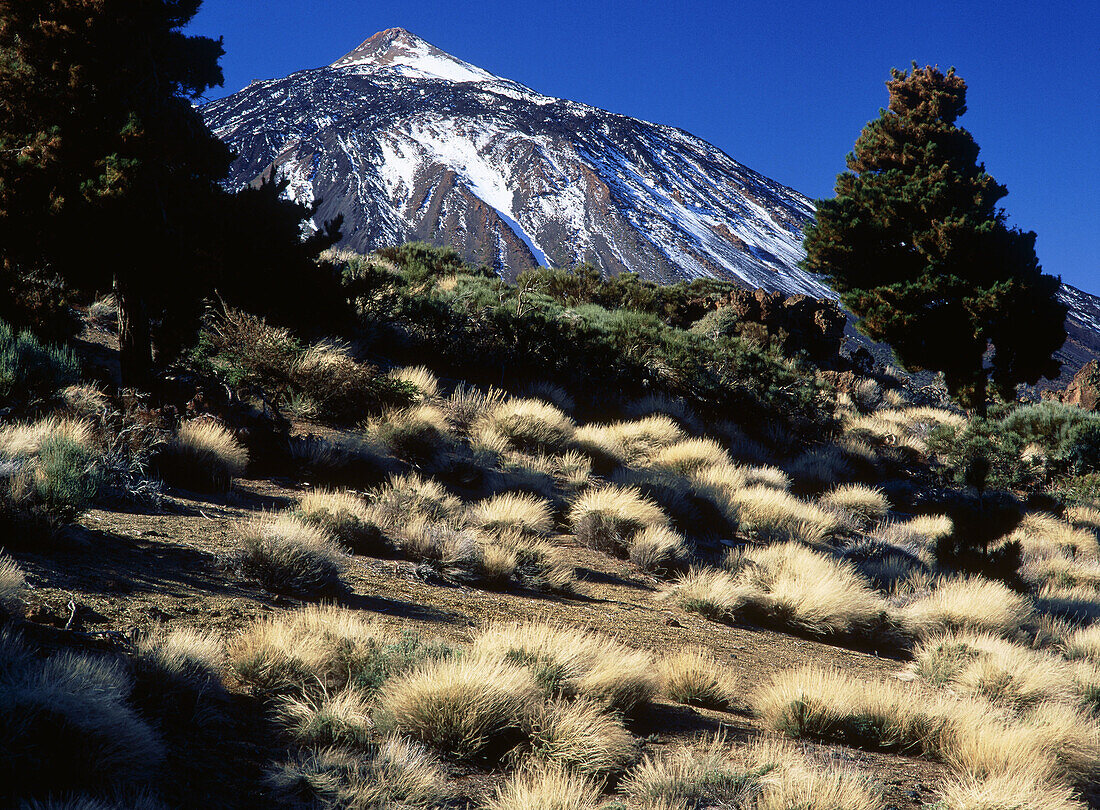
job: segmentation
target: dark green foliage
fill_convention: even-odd
[[[24,331],[17,334],[7,323],[0,321],[0,408],[25,407],[52,399],[61,389],[80,381],[80,366],[75,354],[67,348],[43,344],[31,333]]]
[[[978,489],[993,488],[1011,489],[1031,487],[1037,483],[1034,472],[1021,460],[1021,451],[1024,443],[1019,434],[1003,429],[999,422],[975,417],[971,419],[959,430],[944,426],[932,429],[928,445],[945,465],[938,471],[946,483],[974,487]]]
[[[349,686],[368,695],[373,694],[387,679],[413,669],[427,662],[448,659],[456,654],[455,649],[441,640],[425,639],[413,631],[405,631],[400,638],[385,642],[369,640],[370,654],[357,659],[358,665],[351,674]]]
[[[102,484],[103,476],[95,456],[88,448],[63,436],[55,435],[46,439],[39,453],[34,478],[34,486],[37,497],[50,515],[70,521],[91,506]]]
[[[906,369],[943,371],[949,389],[963,404],[984,414],[988,380],[1002,397],[1013,398],[1017,384],[1057,376],[1059,365],[1051,356],[1064,343],[1066,307],[1056,299],[1058,279],[1042,274],[1034,250],[1035,234],[1009,228],[997,203],[1007,193],[977,161],[979,149],[969,132],[954,123],[966,110],[964,81],[951,69],[945,74],[933,67],[916,67],[909,72],[891,71],[889,108],[865,127],[847,160],[849,171],[837,176],[836,198],[817,202],[817,222],[807,230],[805,269],[825,275],[847,306],[862,319],[858,327],[872,338],[889,342]],[[984,360],[990,343],[995,348],[992,358]]]
[[[1094,418],[1080,423],[1069,431],[1065,441],[1065,459],[1076,473],[1080,475],[1100,472],[1100,419]]]
[[[423,363],[427,349],[438,367],[472,382],[520,387],[534,381],[558,384],[576,396],[580,406],[605,415],[610,402],[631,400],[656,391],[684,399],[703,416],[738,414],[738,419],[758,427],[771,420],[818,423],[827,418],[818,406],[819,390],[807,370],[771,346],[754,345],[735,336],[708,336],[667,324],[658,314],[634,309],[612,309],[578,298],[582,294],[606,300],[601,284],[615,286],[615,281],[582,280],[579,292],[564,297],[572,303],[568,308],[540,290],[537,283],[513,285],[468,269],[458,270],[454,281],[442,286],[423,283],[424,272],[387,271],[369,262],[354,262],[346,269],[349,286],[354,290],[365,332],[374,336],[379,348],[401,347],[405,361]],[[453,276],[454,266],[444,255],[437,261]],[[547,273],[552,278],[569,278],[571,274]]]
[[[380,249],[377,255],[393,264],[405,273],[411,283],[421,283],[431,280],[435,280],[460,273],[467,273],[471,270],[452,247],[438,247],[422,242],[411,242],[399,246]],[[495,277],[492,272],[483,268],[477,271],[480,276]]]
[[[231,158],[229,151],[205,126],[190,101],[221,82],[221,41],[183,35],[181,30],[199,9],[199,0],[177,2],[136,0],[52,0],[46,4],[9,1],[0,3],[0,255],[4,267],[35,271],[51,267],[69,284],[89,292],[115,287],[120,313],[120,343],[124,382],[143,384],[151,363],[150,319],[194,295],[192,236],[199,234],[198,213],[222,193],[216,183],[225,174]],[[121,223],[125,223],[126,239],[118,239]]]

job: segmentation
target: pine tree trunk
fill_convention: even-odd
[[[123,387],[147,391],[151,379],[152,365],[152,352],[149,316],[144,297],[133,286],[116,276],[114,286],[117,305],[119,346],[120,352],[120,374]]]

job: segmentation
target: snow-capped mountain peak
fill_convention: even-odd
[[[388,68],[404,76],[419,78],[440,79],[457,83],[472,82],[494,82],[503,80],[490,73],[450,55],[403,28],[392,28],[375,34],[330,66],[335,68],[356,67]]]

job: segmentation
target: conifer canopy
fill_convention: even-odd
[[[984,413],[989,382],[1001,397],[1014,398],[1016,385],[1058,375],[1060,364],[1051,356],[1064,344],[1066,307],[1056,299],[1060,279],[1042,273],[1034,249],[1036,234],[1008,227],[1005,212],[996,205],[1008,192],[978,162],[979,148],[969,132],[955,123],[966,111],[966,84],[954,71],[913,65],[909,72],[894,69],[888,82],[889,106],[865,126],[846,162],[849,170],[837,176],[835,198],[817,202],[817,222],[806,231],[804,269],[824,275],[841,296],[841,302],[861,319],[857,326],[872,339],[889,342],[898,361],[909,371],[943,371],[948,388],[964,406]]]

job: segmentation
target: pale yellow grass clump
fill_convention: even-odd
[[[224,490],[229,488],[233,479],[242,476],[247,468],[249,458],[247,450],[228,429],[213,420],[197,419],[182,423],[176,436],[170,440],[158,462],[159,471],[169,482],[182,487],[203,490]]]
[[[530,494],[502,493],[469,507],[467,518],[471,524],[489,531],[500,532],[513,529],[535,536],[545,536],[553,532],[554,524],[552,507],[549,501]]]
[[[1071,587],[1060,587],[1048,584],[1041,588],[1035,599],[1036,609],[1042,613],[1056,615],[1074,622],[1090,623],[1100,618],[1100,594],[1093,587],[1086,585],[1079,585]]]
[[[486,810],[598,810],[602,805],[600,787],[593,781],[563,766],[530,764],[512,773],[485,805]]]
[[[304,797],[319,794],[339,798],[339,806],[351,808],[436,807],[449,798],[445,771],[426,748],[400,737],[392,736],[383,740],[368,752],[337,747],[328,747],[317,750],[306,748],[296,758],[266,769],[264,784],[279,807],[300,807]]]
[[[983,778],[967,777],[956,778],[949,782],[942,792],[936,806],[942,806],[944,810],[1086,810],[1086,805],[1076,799],[1076,793],[1070,786],[1060,782],[1042,778],[1033,773],[1023,772],[997,774]]]
[[[959,773],[982,777],[999,774],[1029,774],[1038,779],[1087,778],[1100,764],[1100,740],[1095,721],[1068,704],[1040,704],[1020,718],[998,712],[988,701],[935,695],[894,680],[860,680],[839,670],[809,666],[781,672],[751,695],[751,705],[766,726],[794,737],[841,741],[863,747],[886,747],[919,753],[942,760]]]
[[[90,451],[94,449],[95,443],[93,428],[89,422],[81,420],[52,417],[48,417],[34,422],[11,424],[0,428],[0,459],[15,459],[36,457],[44,444],[51,438],[60,438],[78,445]]]
[[[705,438],[691,438],[664,447],[655,452],[649,461],[649,465],[657,468],[671,471],[680,475],[688,475],[696,470],[716,465],[731,466],[733,462],[724,448],[714,440]]]
[[[611,485],[585,490],[576,499],[569,510],[569,522],[574,533],[580,541],[594,548],[614,553],[622,554],[627,551],[634,536],[645,528],[668,525],[668,518],[658,505],[644,496],[635,488]]]
[[[662,658],[660,662],[661,690],[664,697],[679,703],[719,709],[726,709],[734,703],[734,685],[729,675],[722,670],[712,654],[701,648],[687,648]]]
[[[532,758],[566,766],[588,776],[601,777],[621,771],[637,759],[638,751],[636,742],[617,717],[609,713],[600,704],[582,699],[570,701],[550,700],[531,716],[524,730],[527,737],[524,749]]]
[[[370,707],[362,694],[352,689],[345,689],[330,695],[302,696],[290,695],[281,697],[274,705],[273,713],[276,724],[297,744],[320,747],[327,746],[341,746],[363,749],[370,744],[374,731],[374,724],[370,716]]]
[[[473,649],[476,653],[493,659],[516,662],[531,668],[538,680],[548,691],[566,696],[581,695],[605,706],[621,711],[628,711],[652,698],[659,686],[653,660],[649,653],[627,647],[608,637],[596,633],[543,623],[493,624],[474,640]]]
[[[561,548],[553,545],[549,542],[516,532],[507,532],[499,535],[495,542],[512,553],[515,561],[515,572],[525,585],[536,590],[566,592],[571,590],[575,582],[576,569],[570,563],[569,555]]]
[[[763,486],[755,486],[733,492],[730,500],[741,524],[742,530],[767,540],[792,540],[814,545],[823,544],[827,539],[841,529],[843,523],[840,518],[813,504],[803,501],[787,492]]]
[[[1066,512],[1066,517],[1069,523],[1076,528],[1080,528],[1089,530],[1095,533],[1100,533],[1100,509],[1090,506],[1079,505],[1068,508]]]
[[[333,607],[312,605],[292,612],[277,614],[251,624],[229,647],[230,664],[239,679],[251,687],[266,693],[337,692],[346,687],[357,671],[375,665],[378,649],[392,640],[392,631],[362,612]]]
[[[670,417],[686,428],[698,432],[702,426],[697,415],[691,407],[681,398],[673,398],[663,394],[649,394],[630,403],[624,408],[624,415],[634,419],[638,419],[656,415]]]
[[[527,717],[540,705],[542,694],[530,670],[501,660],[478,656],[465,656],[460,658],[431,661],[412,671],[386,681],[379,690],[375,721],[381,730],[401,733],[444,753],[461,758],[476,755],[498,736],[510,728],[519,728]]]
[[[1025,556],[1047,556],[1055,554],[1065,554],[1095,558],[1100,557],[1100,545],[1094,532],[1084,528],[1075,528],[1068,523],[1050,515],[1035,513],[1026,515],[1016,530],[1009,535],[1008,539],[1019,542]]]
[[[644,464],[657,452],[684,439],[685,433],[672,419],[662,415],[654,415],[639,420],[619,422],[608,424],[589,424],[578,429],[573,438],[573,446],[590,457],[598,470],[608,472],[618,465],[633,465]]]
[[[837,767],[822,767],[813,763],[800,751],[788,744],[773,740],[765,740],[752,746],[742,757],[751,770],[762,773],[760,794],[750,806],[754,810],[880,810],[882,806],[881,796],[868,778],[849,768]]]
[[[297,512],[304,521],[322,528],[329,532],[341,542],[358,551],[364,551],[381,544],[381,537],[374,513],[363,498],[351,491],[320,488],[308,491],[299,501]]]
[[[976,577],[940,580],[932,592],[906,606],[902,614],[913,629],[925,635],[944,630],[960,630],[965,629],[1007,635],[1016,631],[1033,616],[1031,601],[998,582]]]
[[[567,449],[576,430],[576,425],[568,415],[552,405],[537,399],[509,399],[495,407],[476,422],[473,427],[475,437],[478,442],[488,447],[506,446],[523,452],[560,451]]]
[[[696,570],[669,586],[660,596],[712,619],[729,622],[744,619],[820,636],[860,635],[871,636],[892,631],[886,602],[874,592],[850,564],[821,554],[793,542],[732,552],[727,562],[731,572]]]
[[[691,553],[683,537],[669,528],[662,526],[650,526],[634,536],[630,543],[629,559],[644,570],[662,575],[685,568]]]
[[[465,509],[462,501],[449,493],[442,485],[432,479],[426,479],[415,473],[396,476],[371,494],[371,502],[378,516],[388,528],[398,526],[417,517],[438,521],[456,521]]]
[[[414,367],[394,368],[386,375],[392,379],[406,383],[416,389],[418,396],[421,400],[433,400],[439,398],[439,381],[431,370],[424,366],[412,366]]]
[[[25,576],[15,561],[5,555],[0,554],[0,616],[16,617],[22,615],[23,609],[22,595],[26,585]]]
[[[540,381],[527,386],[523,391],[523,397],[541,400],[553,406],[566,413],[572,413],[575,407],[575,400],[563,387],[548,381]]]
[[[284,513],[256,518],[238,524],[240,549],[237,558],[241,571],[247,576],[257,579],[264,587],[274,591],[291,593],[306,597],[338,592],[341,587],[340,576],[347,564],[346,554],[335,538],[328,532],[318,527],[304,523],[292,514]]]
[[[655,756],[646,754],[642,762],[629,771],[619,786],[619,792],[630,800],[630,806],[651,810],[679,810],[696,807],[753,807],[751,801],[760,794],[760,778],[742,764],[734,761],[722,735],[710,735]]]
[[[1100,625],[1090,625],[1078,629],[1070,634],[1064,643],[1064,653],[1070,660],[1087,659],[1100,666]]]
[[[1018,711],[1046,702],[1077,702],[1080,698],[1073,668],[1060,658],[1015,644],[992,634],[962,631],[946,633],[924,640],[914,652],[913,672],[936,686],[946,686],[957,692],[983,697],[996,704]]]
[[[218,679],[225,668],[226,658],[224,642],[220,637],[212,633],[189,627],[168,628],[158,625],[150,632],[138,638],[135,646],[146,667],[152,666],[162,677],[175,682],[188,682],[207,688]]]
[[[1035,556],[1027,558],[1020,570],[1021,577],[1034,587],[1039,588],[1046,586],[1057,588],[1071,588],[1084,587],[1100,592],[1100,559],[1087,558],[1081,559],[1059,553],[1048,556]]]
[[[819,503],[826,506],[838,508],[856,516],[863,525],[870,525],[884,518],[890,509],[890,504],[884,493],[878,489],[857,484],[850,484],[833,488],[819,498]]]
[[[434,564],[445,574],[457,579],[467,580],[488,588],[502,588],[508,584],[517,566],[517,554],[513,549],[495,542],[471,529],[456,529],[450,525],[419,517],[414,519],[398,533],[398,545],[403,555],[413,560]]]

